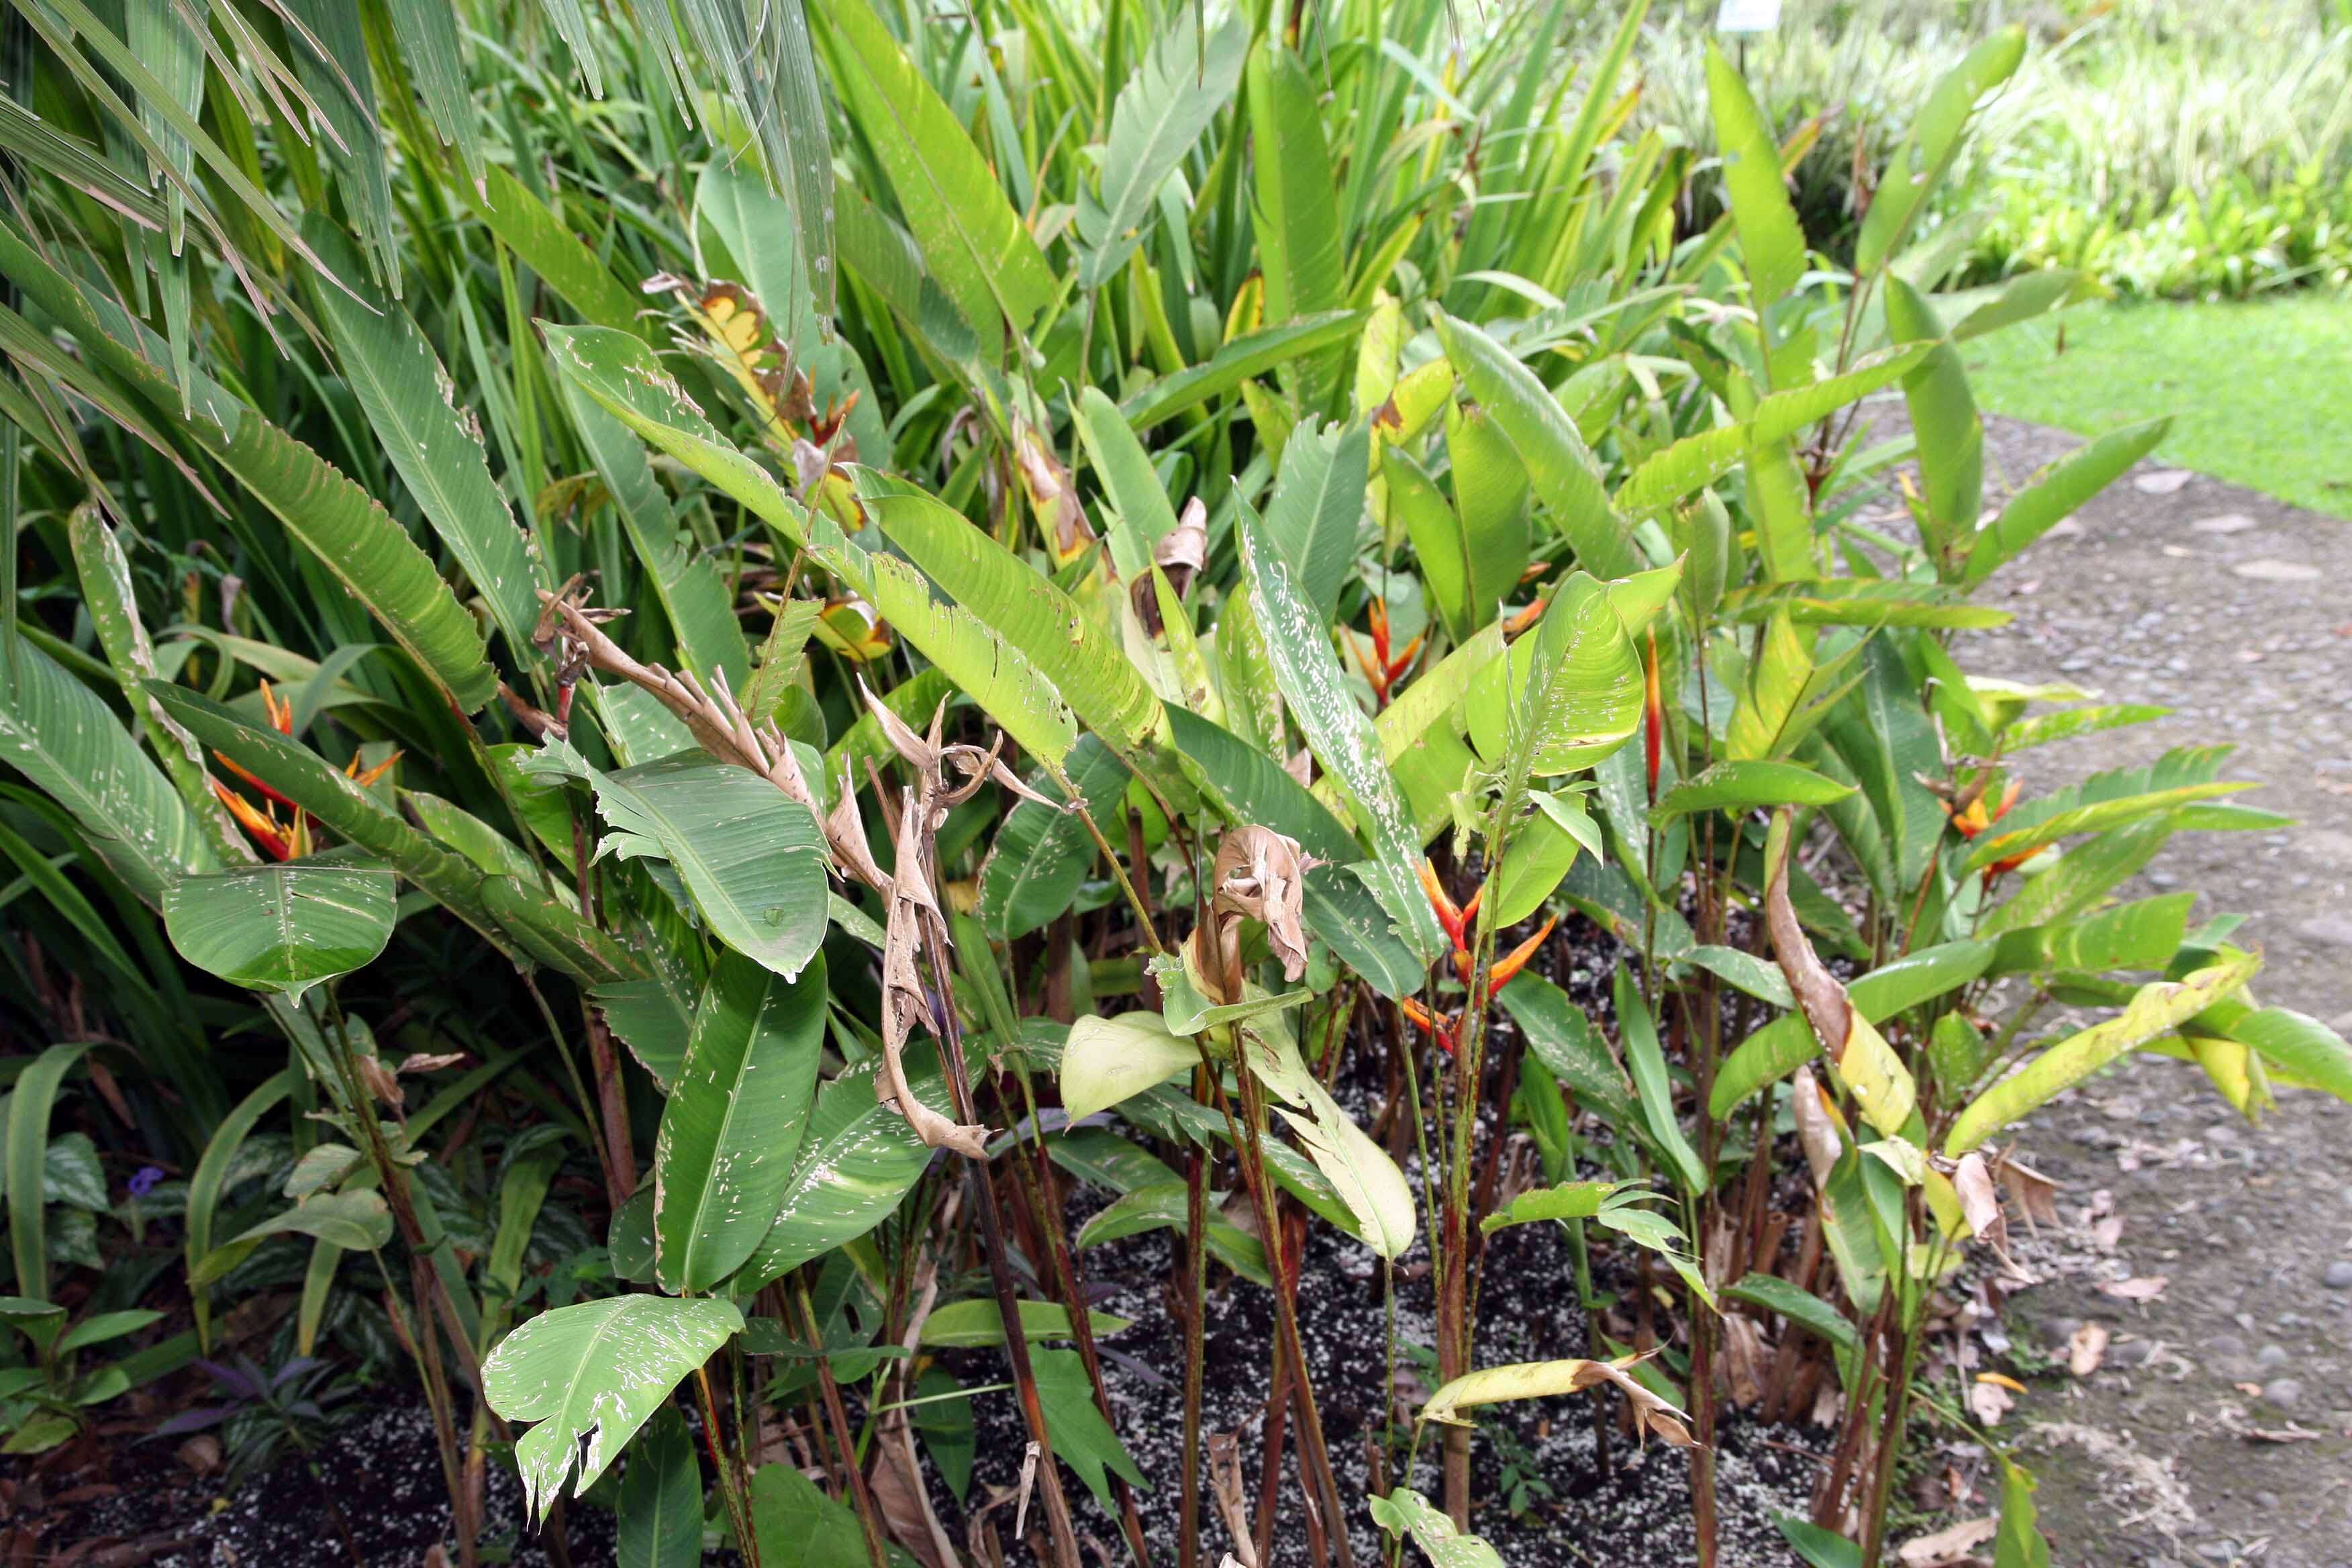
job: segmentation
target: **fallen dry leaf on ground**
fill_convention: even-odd
[[[2168,1282],[2168,1277],[2160,1275],[2102,1282],[2097,1288],[2101,1293],[2121,1300],[2144,1303],[2160,1297]]]
[[[2068,1363],[2071,1373],[2077,1378],[2088,1378],[2102,1363],[2110,1338],[2109,1331],[2099,1323],[2088,1322],[2077,1329],[2071,1339]]]
[[[1980,1373],[1969,1388],[1968,1402],[1972,1414],[1987,1426],[1998,1426],[2004,1415],[2013,1408],[2015,1402],[2009,1387],[2017,1386],[2010,1380],[1994,1373]]]
[[[1961,1521],[1932,1534],[1915,1539],[1904,1544],[1896,1553],[1897,1561],[1906,1568],[1951,1568],[1972,1558],[1975,1548],[1993,1539],[1999,1529],[1997,1518],[1986,1518]]]

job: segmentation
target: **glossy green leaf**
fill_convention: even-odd
[[[728,954],[716,966],[696,1009],[687,1050],[664,1110],[654,1156],[656,1268],[662,1288],[679,1293],[706,1292],[735,1271],[759,1246],[782,1209],[812,1105],[824,1037],[825,975],[822,960],[791,982],[739,955]]]
[[[1004,1345],[1006,1338],[1003,1318],[997,1300],[992,1297],[969,1299],[937,1307],[924,1321],[919,1343],[934,1348],[970,1348]],[[1017,1304],[1024,1338],[1031,1342],[1069,1340],[1076,1337],[1076,1327],[1067,1308],[1059,1303],[1025,1300]],[[1089,1311],[1089,1327],[1097,1338],[1114,1335],[1132,1325],[1129,1321],[1106,1312]]]
[[[617,1522],[614,1549],[618,1568],[696,1568],[702,1557],[703,1482],[692,1438],[682,1415],[674,1405],[665,1404],[652,1417],[630,1448],[615,1503]]]
[[[1099,289],[1110,282],[1149,230],[1161,188],[1218,113],[1234,100],[1249,50],[1250,30],[1244,16],[1237,13],[1206,37],[1196,16],[1173,15],[1112,104],[1098,188],[1081,187],[1076,226],[1083,249],[1077,279],[1081,289]]]
[[[163,911],[173,943],[184,959],[208,973],[251,989],[281,992],[296,1004],[311,986],[362,967],[375,958],[388,943],[395,919],[395,881],[391,869],[295,862],[238,868],[178,879],[166,889]]]
[[[603,1475],[639,1427],[662,1406],[677,1383],[699,1367],[744,1324],[734,1303],[721,1299],[684,1300],[631,1293],[542,1312],[507,1336],[482,1363],[482,1386],[491,1407],[509,1421],[537,1423],[516,1445],[515,1456],[533,1517],[543,1514],[578,1463],[577,1497]]]

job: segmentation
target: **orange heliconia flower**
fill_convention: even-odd
[[[1414,664],[1423,646],[1426,635],[1416,635],[1401,652],[1391,656],[1391,629],[1385,602],[1375,597],[1368,606],[1372,652],[1369,657],[1351,631],[1347,637],[1348,647],[1372,688],[1381,708],[1387,706],[1393,686]]]

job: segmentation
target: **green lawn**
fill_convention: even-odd
[[[2308,508],[2352,519],[2352,300],[2315,293],[2252,303],[2143,304],[2079,309],[2008,330],[1964,347],[1972,385],[1986,410],[2091,434],[2161,414],[2174,416],[2173,430],[2157,455],[2170,463],[2215,475]]]

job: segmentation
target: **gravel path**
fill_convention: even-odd
[[[2082,1087],[2037,1116],[2021,1140],[2032,1161],[2065,1184],[2062,1276],[2019,1300],[2021,1350],[2054,1363],[2004,1425],[2025,1432],[2059,1568],[2183,1568],[2244,1562],[2272,1568],[2352,1568],[2352,1106],[2302,1093],[2284,1100],[2258,1128],[2237,1118],[2191,1066],[2147,1058]],[[2239,746],[2226,773],[2263,782],[2247,800],[2296,816],[2299,826],[2275,835],[2181,835],[2126,897],[2186,887],[2203,893],[2192,921],[2235,910],[2267,959],[2256,994],[2352,1030],[2352,525],[2203,477],[2142,467],[1994,579],[1984,601],[2015,612],[2011,626],[1973,637],[1960,651],[1972,672],[2095,687],[2106,700],[2158,702],[2176,710],[2167,720],[2026,754],[2029,794],[2109,768],[2146,763],[2173,744],[2230,742]],[[2076,444],[2067,434],[1998,420],[1987,428],[1988,500]],[[2084,1323],[2112,1335],[2101,1369],[2079,1380],[2065,1371],[2068,1347]],[[2162,1276],[2168,1284],[2145,1305],[2102,1293],[2100,1283]]]

